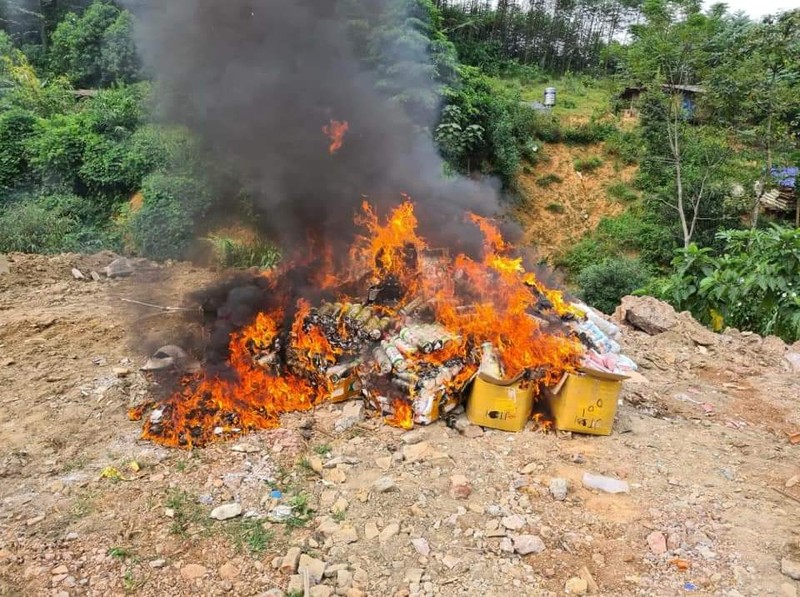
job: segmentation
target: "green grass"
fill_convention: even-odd
[[[546,206],[546,210],[552,213],[556,213],[561,214],[565,213],[565,209],[563,205],[558,203],[551,203]]]
[[[346,511],[344,510],[337,510],[333,512],[332,517],[333,520],[339,523],[343,522],[346,518]]]
[[[133,552],[127,548],[121,547],[111,547],[106,554],[116,559],[123,560],[128,558],[132,556]]]
[[[171,508],[174,512],[170,532],[173,534],[186,537],[192,525],[201,525],[207,529],[211,524],[201,505],[194,500],[187,492],[179,490],[174,490],[169,493],[164,507]]]
[[[256,555],[264,553],[269,546],[274,536],[273,532],[264,528],[263,521],[255,519],[242,519],[225,523],[225,531],[228,535],[236,551],[240,553],[246,551],[252,554]]]
[[[556,174],[551,173],[540,177],[536,181],[537,186],[544,188],[547,188],[555,184],[559,184],[563,182],[562,178]]]
[[[313,451],[317,454],[321,456],[325,456],[332,452],[332,448],[329,444],[325,443],[326,444],[321,444],[314,446]]]
[[[540,82],[523,81],[517,78],[494,78],[493,83],[500,88],[519,92],[523,101],[534,101],[543,102],[544,92],[547,87],[555,87],[557,91],[557,98],[556,105],[552,112],[556,117],[588,118],[595,114],[603,113],[609,111],[614,82],[605,79],[597,80],[591,80],[581,77],[563,77]]]
[[[309,496],[305,493],[300,493],[286,501],[293,509],[293,515],[285,522],[287,531],[288,532],[293,529],[302,527],[310,521],[315,511],[309,505]]]
[[[626,184],[620,181],[608,185],[606,192],[609,198],[625,203],[631,203],[635,201],[639,198],[638,194],[634,191]]]
[[[257,267],[263,269],[268,269],[273,267],[280,261],[281,253],[275,245],[265,242],[246,243],[238,240],[226,237],[211,237],[210,239],[214,246],[217,258],[220,264],[225,267],[242,268]]]
[[[603,165],[603,159],[597,155],[584,158],[579,158],[574,161],[574,167],[577,172],[586,173],[591,173],[595,171]]]

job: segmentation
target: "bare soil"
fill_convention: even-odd
[[[312,412],[287,415],[282,429],[256,433],[235,442],[186,453],[139,441],[139,423],[129,421],[125,412],[157,388],[138,368],[157,345],[203,339],[197,313],[164,313],[120,301],[127,297],[163,305],[192,307],[189,294],[221,274],[182,263],[162,266],[139,260],[133,277],[99,282],[74,280],[69,269],[99,270],[114,256],[10,256],[11,271],[0,278],[0,595],[282,595],[290,578],[272,566],[292,546],[344,571],[324,580],[339,595],[565,595],[565,583],[586,567],[599,587],[592,594],[612,596],[738,595],[797,595],[797,582],[780,573],[781,557],[796,555],[800,488],[786,481],[798,474],[797,451],[786,435],[800,429],[800,380],[783,361],[783,343],[733,331],[707,339],[688,318],[679,328],[654,337],[628,329],[623,340],[628,353],[641,364],[643,377],[625,383],[616,433],[607,438],[526,431],[516,434],[488,430],[470,439],[440,422],[407,435],[371,417],[342,434],[332,430],[343,406],[325,405]],[[261,525],[275,487],[288,497],[307,495],[311,519]],[[625,478],[631,493],[610,495],[583,488],[580,477],[587,471]],[[503,550],[509,536],[539,535],[546,549],[524,557]],[[252,518],[213,522],[207,517],[214,506],[236,501]],[[464,499],[451,494],[451,475],[466,475],[473,491]],[[568,480],[567,500],[557,502],[547,489],[553,476]],[[667,553],[654,553],[646,538],[657,531],[668,539]],[[367,527],[384,530],[396,522],[400,531],[392,537],[367,539]],[[372,485],[380,477],[391,477],[395,489],[381,494]],[[341,456],[339,465],[315,473],[316,457],[325,462]],[[419,553],[411,541],[425,538],[431,553]]]

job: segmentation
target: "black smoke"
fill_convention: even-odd
[[[376,88],[376,75],[359,60],[353,49],[347,19],[338,11],[343,0],[167,0],[131,3],[131,9],[139,16],[138,44],[149,70],[157,81],[167,118],[186,125],[198,134],[216,160],[234,172],[237,179],[253,194],[266,232],[286,249],[303,247],[310,237],[341,246],[352,241],[352,218],[364,197],[377,204],[383,213],[406,193],[416,202],[422,234],[434,245],[474,254],[481,243],[476,228],[463,218],[466,211],[491,216],[499,212],[497,186],[461,178],[446,178],[430,133],[412,124],[401,106],[386,99]],[[328,154],[328,141],[321,128],[332,119],[350,122],[342,150],[334,156]]]

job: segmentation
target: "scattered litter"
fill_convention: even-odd
[[[614,494],[619,493],[627,493],[630,491],[629,484],[625,481],[591,473],[585,472],[582,479],[584,487]]]

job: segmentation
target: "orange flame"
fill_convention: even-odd
[[[435,385],[411,396],[433,401],[435,416],[454,405],[462,388],[478,369],[480,346],[490,342],[508,379],[530,371],[539,382],[551,386],[576,365],[583,349],[579,341],[560,332],[552,333],[543,330],[533,313],[541,313],[541,304],[547,304],[554,315],[570,316],[574,310],[558,291],[546,288],[532,273],[526,272],[522,261],[491,220],[473,215],[468,216],[484,235],[484,252],[479,261],[462,254],[451,258],[446,251],[431,251],[423,238],[418,235],[413,203],[407,197],[383,219],[366,201],[355,221],[366,230],[351,246],[349,271],[334,271],[332,249],[324,245],[316,251],[319,267],[309,278],[319,288],[335,295],[335,323],[325,329],[314,323],[315,310],[307,299],[288,301],[292,295],[291,278],[285,275],[292,265],[268,275],[272,297],[284,297],[281,306],[259,313],[253,322],[230,336],[227,372],[206,372],[185,380],[183,389],[161,404],[145,404],[128,413],[138,420],[150,409],[150,416],[145,420],[143,437],[168,445],[189,448],[257,429],[277,427],[282,413],[305,410],[331,398],[335,386],[327,372],[349,360],[369,359],[373,347],[359,348],[357,333],[345,323],[345,313],[362,307],[359,299],[347,299],[355,291],[362,297],[367,286],[391,279],[403,290],[396,303],[370,304],[368,318],[378,321],[387,317],[401,327],[415,321],[403,308],[414,302],[428,314],[427,334],[437,337],[439,348],[415,355],[406,376],[411,377],[437,371]],[[388,389],[385,394],[393,412],[387,423],[405,428],[413,426],[416,406],[407,395],[398,399],[396,387],[384,380]],[[367,366],[371,376],[376,368]]]
[[[331,119],[330,123],[322,127],[323,133],[330,138],[331,142],[329,148],[329,153],[332,155],[338,152],[343,145],[343,139],[345,134],[349,129],[349,123],[346,121],[339,121]]]

